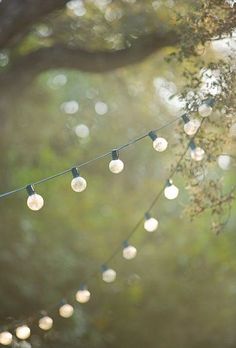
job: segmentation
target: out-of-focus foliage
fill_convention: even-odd
[[[1,139],[1,192],[26,184],[92,158],[167,122],[182,113],[183,101],[193,116],[198,117],[196,109],[202,99],[212,95],[216,100],[214,111],[204,124],[195,141],[206,150],[206,159],[199,164],[193,163],[187,153],[174,179],[180,190],[180,197],[174,201],[167,201],[162,197],[152,212],[158,218],[160,226],[157,233],[148,235],[141,227],[131,240],[138,250],[137,259],[125,262],[119,254],[111,265],[117,272],[117,281],[110,285],[102,283],[99,271],[101,264],[125,238],[160,189],[188,143],[188,138],[183,133],[183,121],[159,133],[169,140],[169,149],[164,153],[155,153],[149,138],[121,153],[126,168],[121,175],[112,175],[108,169],[108,159],[103,159],[81,170],[81,175],[87,178],[88,187],[85,192],[76,195],[70,188],[71,174],[39,186],[37,190],[45,199],[45,207],[35,214],[26,207],[26,193],[19,193],[1,201],[0,283],[1,321],[3,325],[27,318],[43,309],[55,316],[55,329],[44,335],[33,323],[32,347],[151,347],[226,348],[235,347],[236,340],[235,327],[236,310],[235,207],[232,189],[235,183],[235,61],[231,59],[233,40],[226,39],[209,43],[210,38],[229,33],[234,24],[227,19],[236,11],[222,1],[190,2],[125,0],[127,1],[94,1],[82,2],[73,10],[71,3],[63,10],[36,24],[16,46],[9,49],[10,63],[5,50],[1,55],[5,71],[14,58],[32,51],[37,48],[67,41],[69,45],[77,45],[90,49],[121,49],[130,45],[130,40],[155,30],[166,31],[178,25],[183,37],[177,47],[163,49],[142,63],[105,74],[92,74],[66,70],[49,71],[39,76],[35,84],[15,95],[5,92],[1,99],[2,121]],[[67,320],[58,318],[58,308],[62,297],[73,303],[75,290],[86,278],[93,297],[87,305],[76,305],[74,318]],[[232,155],[230,166],[224,171],[217,165],[218,156],[224,152]]]

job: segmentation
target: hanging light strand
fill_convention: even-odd
[[[117,255],[124,247],[124,240],[126,244],[136,232],[142,223],[143,223],[144,215],[149,214],[154,207],[161,196],[166,186],[166,183],[158,192],[151,203],[146,211],[146,213],[141,217],[133,228],[123,241],[114,251],[101,266],[104,273],[108,271],[111,273],[107,279],[107,275],[103,273],[103,278],[105,278],[105,281],[109,283],[115,279],[115,271],[111,269],[107,266]],[[175,166],[170,173],[167,179],[168,182],[176,173],[178,169],[180,164],[187,152],[193,140],[198,134],[205,119],[202,119],[201,124],[197,131],[188,143],[184,151],[177,162]],[[40,318],[38,313],[23,321],[19,325],[19,321],[13,321],[8,327],[9,330],[13,328],[21,328],[22,323],[25,324],[30,324]],[[50,180],[63,175],[72,171],[74,167],[43,179],[37,182],[33,183],[31,187]],[[149,131],[147,133],[117,148],[120,151],[125,148],[151,135]],[[111,155],[112,151],[101,155],[93,159],[88,161],[81,164],[76,167],[77,168],[84,166],[96,161],[109,155]],[[7,196],[20,191],[25,190],[26,186],[21,188],[7,192],[4,194],[0,195],[0,199]],[[65,306],[70,307],[70,315],[66,315],[63,317],[68,318],[73,314],[73,308],[70,304],[65,304],[59,308],[59,313],[63,311]],[[163,126],[152,131],[154,132],[160,130],[169,126],[181,118],[183,117],[181,116],[169,122]],[[97,271],[87,277],[87,283],[91,276],[97,275]],[[50,318],[50,329],[53,322],[51,317],[45,317],[44,320]],[[87,293],[86,294],[89,300],[90,295],[89,291],[86,289]],[[26,335],[30,335],[30,331],[28,330]],[[28,190],[29,192],[29,187],[27,184]],[[54,305],[50,310],[55,307]],[[42,319],[40,323],[42,324]]]
[[[29,185],[23,186],[13,190],[0,194],[0,199],[2,199],[9,196],[24,190],[29,186],[36,186],[46,182],[57,178],[61,176],[63,176],[69,173],[75,168],[81,168],[89,165],[97,161],[106,157],[111,156],[113,150],[109,151],[89,160],[79,164],[73,166],[63,171],[59,172],[55,174],[39,180],[34,182]],[[116,148],[117,151],[122,151],[128,147],[135,144],[140,141],[149,136],[150,131],[142,135]],[[164,125],[152,130],[152,132],[156,132],[166,128],[170,126],[175,123],[183,117],[181,115],[165,124]]]
[[[195,134],[188,143],[184,151],[181,155],[175,166],[168,176],[167,181],[171,179],[176,173],[178,169],[180,164],[188,151],[191,143],[193,140],[197,135],[198,134],[205,119],[204,118],[201,122],[200,126]],[[146,213],[150,213],[162,195],[164,190],[166,186],[166,184],[164,184],[160,190],[158,192],[151,203],[146,211]],[[140,218],[136,224],[127,236],[126,235],[125,241],[129,241],[141,225],[143,223],[144,217],[145,214],[140,217]],[[105,264],[109,264],[116,256],[120,251],[121,249],[121,245],[119,245],[114,251],[107,259],[104,263]]]

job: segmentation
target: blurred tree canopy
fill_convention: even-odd
[[[37,187],[37,191],[45,198],[45,207],[36,214],[26,207],[26,193],[20,193],[1,200],[0,287],[2,329],[11,328],[13,333],[16,325],[44,309],[55,318],[54,329],[47,333],[40,332],[35,321],[31,323],[32,335],[28,342],[34,347],[130,347],[207,347],[236,347],[235,219],[235,136],[236,132],[235,61],[235,46],[236,6],[233,1],[213,0],[202,1],[79,0],[1,0],[0,5],[0,66],[1,172],[0,191],[4,192],[53,174],[70,166],[90,159],[173,119],[185,110],[196,117],[199,104],[207,97],[213,97],[216,102],[213,114],[205,122],[196,139],[197,144],[204,148],[207,155],[203,162],[193,164],[188,153],[179,166],[174,180],[180,189],[180,198],[172,202],[161,199],[152,211],[160,223],[157,233],[146,236],[141,227],[131,241],[138,248],[138,257],[129,263],[118,256],[111,265],[117,272],[117,281],[111,285],[103,284],[99,273],[100,265],[125,238],[162,186],[190,139],[183,133],[183,121],[160,133],[169,140],[169,150],[162,154],[154,154],[150,141],[146,139],[121,153],[126,167],[123,173],[115,177],[109,173],[107,158],[85,168],[81,174],[88,180],[88,187],[84,193],[76,194],[70,190],[70,174]],[[74,303],[74,293],[89,274],[95,274],[87,284],[92,294],[90,302],[84,306]],[[61,299],[65,298],[75,304],[75,314],[71,320],[60,319],[57,314]],[[30,347],[24,342],[14,342],[15,347]],[[222,160],[221,154],[231,154]]]

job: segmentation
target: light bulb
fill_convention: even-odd
[[[76,300],[80,303],[87,303],[90,299],[91,295],[89,291],[86,287],[83,286],[77,291],[76,296]]]
[[[43,207],[44,203],[42,196],[41,196],[35,192],[33,187],[32,185],[28,185],[26,188],[28,195],[29,195],[27,200],[27,204],[30,209],[34,211],[38,211],[39,210]]]
[[[208,99],[206,100],[198,107],[198,111],[201,116],[203,117],[207,117],[211,114],[213,109],[212,108],[214,104],[214,100],[212,99]]]
[[[109,164],[109,168],[112,173],[117,174],[123,171],[124,167],[124,163],[119,159],[119,155],[118,150],[113,150],[112,153],[112,159]]]
[[[5,332],[1,332],[0,335],[0,344],[5,345],[10,345],[12,343],[13,337],[11,333],[7,331],[3,331]]]
[[[26,325],[23,325],[16,328],[16,336],[20,339],[24,340],[30,337],[31,332],[30,328]]]
[[[53,325],[53,320],[52,318],[48,316],[45,316],[39,319],[39,323],[38,324],[41,329],[46,331],[51,329]]]
[[[102,277],[103,281],[104,281],[108,283],[112,283],[111,282],[115,281],[116,277],[116,271],[115,271],[112,269],[110,269],[105,266],[103,266],[102,269]]]
[[[202,148],[196,146],[194,141],[192,139],[189,144],[189,146],[191,150],[190,154],[192,159],[196,161],[200,161],[204,158],[205,152]]]
[[[74,308],[69,304],[63,304],[59,309],[59,313],[61,317],[65,318],[69,318],[73,315],[74,311]]]
[[[199,128],[201,124],[199,120],[197,119],[192,119],[190,120],[188,116],[185,113],[182,117],[184,121],[184,130],[186,134],[191,136],[195,134]]]
[[[153,140],[153,147],[156,151],[161,152],[165,151],[167,149],[168,145],[168,143],[166,139],[162,137],[159,137],[152,131],[148,133],[149,137]]]
[[[200,161],[204,158],[205,154],[205,152],[202,148],[198,147],[194,148],[196,149],[191,150],[191,158],[196,161]]]
[[[124,258],[128,260],[130,260],[136,257],[137,253],[137,249],[133,246],[128,244],[128,242],[124,242],[123,255]]]
[[[157,220],[155,218],[151,217],[149,213],[147,213],[145,214],[144,229],[149,232],[153,232],[158,228],[158,224],[159,224]]]
[[[80,175],[77,169],[78,168],[72,168],[72,172],[73,178],[71,182],[71,188],[76,192],[81,192],[85,190],[87,186],[87,184],[86,180],[82,177]]]
[[[172,183],[169,179],[164,190],[164,194],[166,198],[170,200],[174,199],[178,196],[179,192],[179,189],[174,185]]]

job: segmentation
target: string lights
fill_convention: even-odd
[[[102,271],[102,277],[103,281],[107,283],[111,283],[111,282],[115,281],[116,277],[116,271],[110,268],[109,269],[107,265],[102,265],[101,269]]]
[[[28,195],[27,204],[30,209],[34,211],[38,211],[39,210],[43,207],[44,203],[44,201],[43,197],[36,193],[32,185],[28,185],[26,188]]]
[[[87,186],[87,184],[86,180],[82,177],[80,175],[78,170],[74,166],[71,171],[73,176],[73,178],[71,182],[71,187],[73,191],[77,192],[81,192],[85,190]]]
[[[153,147],[156,151],[161,152],[165,151],[167,149],[168,145],[168,143],[166,139],[162,137],[158,137],[155,133],[156,132],[151,131],[150,133],[149,131],[149,137],[152,139],[153,143]]]
[[[128,243],[128,241],[125,241],[124,244],[123,253],[122,251],[123,256],[126,260],[130,260],[136,257],[137,253],[137,249],[133,246]]]
[[[11,344],[13,340],[13,336],[10,332],[6,331],[4,331],[0,333],[0,344],[4,345],[6,346]]]
[[[177,198],[177,197],[179,193],[179,189],[174,185],[172,180],[170,179],[168,179],[166,183],[166,186],[164,190],[164,195],[167,199],[172,200],[176,198]]]
[[[149,232],[154,232],[158,227],[158,222],[155,218],[151,217],[150,213],[146,212],[148,213],[145,213],[144,229]]]
[[[74,310],[73,306],[69,304],[64,301],[62,301],[62,305],[59,308],[59,315],[64,318],[69,318],[73,315],[74,311]]]
[[[204,150],[196,146],[193,139],[197,135],[203,121],[200,124],[198,120],[190,120],[186,114],[184,114],[158,128],[139,137],[115,149],[86,162],[41,180],[25,187],[21,187],[15,190],[1,194],[0,199],[20,191],[26,189],[28,194],[27,205],[32,210],[40,210],[44,204],[43,198],[34,191],[34,186],[53,179],[71,172],[73,176],[71,183],[72,189],[76,192],[81,192],[85,190],[87,186],[86,180],[80,176],[79,168],[106,156],[113,157],[109,164],[109,168],[112,173],[119,174],[124,168],[124,164],[119,157],[119,152],[131,145],[149,136],[153,142],[154,149],[159,152],[165,151],[168,146],[167,140],[157,136],[156,132],[164,128],[169,126],[182,118],[184,121],[184,130],[188,136],[193,136],[187,146],[170,175],[165,184],[157,194],[145,214],[139,221],[131,231],[126,239],[122,244],[122,254],[124,259],[130,260],[136,257],[138,249],[129,243],[130,239],[143,222],[145,231],[154,232],[158,227],[159,223],[157,219],[153,217],[150,212],[163,193],[166,198],[170,200],[176,199],[180,191],[173,183],[172,179],[178,168],[180,163],[190,147],[192,159],[198,161],[204,156]],[[111,283],[115,281],[116,277],[116,271],[108,266],[110,262],[120,251],[120,246],[101,267],[102,276],[102,280],[107,283]],[[78,303],[85,304],[90,300],[91,294],[87,287],[83,284],[75,294],[75,298]],[[70,318],[74,312],[74,307],[63,300],[58,309],[59,315],[64,318]],[[38,327],[45,331],[50,330],[53,326],[53,318],[45,314],[38,319]],[[16,337],[21,340],[25,340],[30,337],[31,331],[28,325],[24,324],[17,327],[15,331]],[[0,334],[0,343],[4,345],[10,345],[13,340],[13,336],[10,331],[3,330]],[[212,100],[206,100],[202,108],[198,110],[202,117],[206,117],[206,113],[211,114],[213,104]]]
[[[192,136],[196,133],[200,126],[200,121],[197,119],[190,119],[187,114],[183,114],[182,117],[182,118],[184,122],[184,130],[187,135]]]
[[[198,110],[199,114],[203,117],[207,117],[210,116],[213,110],[213,106],[215,101],[213,100],[215,99],[209,98],[207,99],[202,103],[201,104],[198,108]]]
[[[117,174],[123,171],[124,167],[124,163],[119,158],[119,151],[117,149],[113,149],[111,155],[112,155],[112,159],[109,164],[109,168],[112,173]]]
[[[21,340],[25,340],[30,337],[31,333],[31,332],[30,328],[26,325],[23,325],[16,328],[16,337],[20,339]]]
[[[39,323],[38,324],[39,328],[40,328],[45,331],[46,331],[50,330],[53,326],[53,319],[51,317],[47,316],[43,316],[43,317],[39,319]]]
[[[197,147],[194,142],[193,140],[192,140],[189,145],[191,150],[190,153],[192,159],[196,161],[200,161],[203,160],[204,156],[205,156],[205,152],[201,147]]]
[[[86,303],[90,300],[91,294],[90,292],[85,285],[81,285],[78,291],[77,292],[75,298],[76,296],[76,301],[80,303]]]

